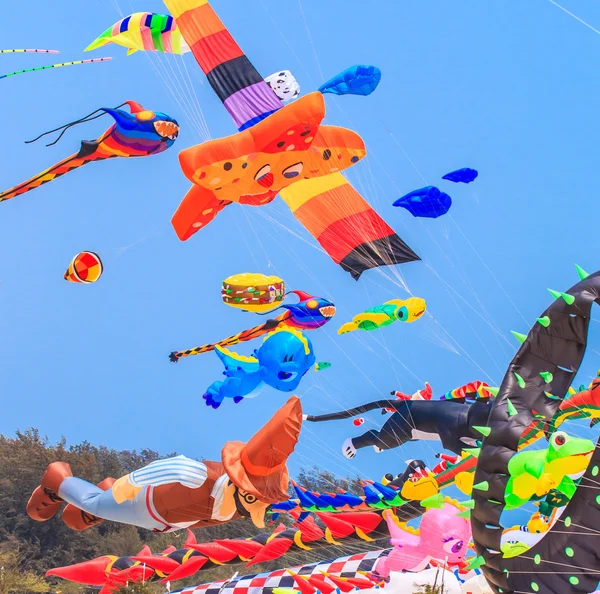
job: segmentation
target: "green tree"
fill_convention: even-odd
[[[4,549],[0,551],[0,594],[18,594],[45,593],[49,591],[50,587],[47,581],[37,574],[31,571],[22,571],[19,566],[19,553],[15,550],[10,550]]]
[[[47,522],[39,523],[30,519],[25,512],[27,502],[49,463],[60,460],[69,463],[75,475],[94,483],[110,476],[117,478],[162,457],[159,453],[151,450],[131,451],[118,451],[102,445],[95,446],[86,441],[69,446],[63,438],[55,445],[33,428],[17,432],[14,437],[0,436],[0,541],[6,550],[16,551],[18,568],[22,575],[38,575],[40,581],[48,569],[82,562],[104,555],[135,555],[146,545],[154,552],[161,552],[171,545],[181,549],[186,539],[186,531],[158,534],[134,527],[110,522],[105,522],[91,529],[80,532],[69,530],[61,520],[60,514]],[[331,546],[310,551],[294,552],[291,556],[246,568],[242,565],[217,567],[172,584],[174,589],[209,581],[229,578],[236,571],[246,574],[273,570],[289,564],[299,564],[357,553],[357,543],[346,548],[342,546]],[[338,487],[360,495],[362,491],[356,478],[342,478],[313,466],[299,472],[295,480],[306,489],[317,491],[335,491]],[[229,523],[195,531],[198,542],[208,542],[214,539],[249,537],[265,531],[255,528],[251,521],[237,520]],[[50,586],[46,585],[44,590],[31,591],[92,594],[93,590],[55,578],[49,578]],[[149,584],[160,593],[165,591],[163,585]],[[380,543],[370,543],[369,548],[386,545],[385,540]],[[18,594],[24,594],[28,590],[22,589]]]

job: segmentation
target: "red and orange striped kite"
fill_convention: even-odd
[[[317,240],[330,257],[357,280],[366,269],[418,260],[417,256],[356,191],[340,172],[358,162],[366,153],[362,139],[354,131],[321,124],[326,113],[321,93],[313,93],[284,106],[254,67],[206,0],[163,0],[176,20],[178,27],[215,92],[235,122],[239,132],[229,137],[210,141],[180,152],[181,169],[194,184],[173,216],[172,223],[180,239],[185,240],[212,221],[223,208],[234,202],[258,206],[271,202],[279,193],[298,219]]]

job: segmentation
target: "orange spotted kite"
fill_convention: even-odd
[[[312,93],[285,106],[259,74],[206,0],[164,0],[175,19],[178,27],[211,85],[240,130],[233,136],[210,141],[180,152],[180,162],[184,174],[194,184],[173,216],[172,223],[179,238],[184,241],[212,221],[221,210],[234,202],[256,206],[267,204],[279,193],[297,218],[317,240],[332,259],[357,280],[366,269],[418,260],[417,256],[354,189],[340,173],[364,157],[366,151],[361,137],[351,130],[321,124],[326,114],[322,93]]]

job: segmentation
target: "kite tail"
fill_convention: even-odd
[[[316,422],[336,420],[340,420],[353,417],[373,410],[387,408],[397,410],[402,407],[406,406],[406,401],[395,400],[383,400],[371,402],[348,410],[316,416],[311,415],[307,415],[306,419],[307,421]]]
[[[169,361],[176,363],[181,358],[201,354],[215,350],[216,345],[217,346],[226,348],[237,344],[241,342],[245,342],[264,335],[274,330],[288,318],[288,312],[285,313],[260,325],[244,331],[240,332],[214,344],[207,344],[182,351],[169,353]]]
[[[111,43],[111,36],[112,28],[109,28],[92,42],[92,43],[85,48],[84,51],[91,51],[104,46]]]
[[[98,142],[94,141],[84,141],[79,152],[68,157],[33,177],[12,188],[0,193],[0,202],[5,201],[25,193],[53,180],[58,177],[70,172],[92,161],[108,158],[105,156],[98,156],[95,154],[98,147]]]

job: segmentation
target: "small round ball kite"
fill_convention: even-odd
[[[73,259],[64,275],[64,279],[70,282],[87,284],[96,282],[101,276],[103,272],[103,265],[99,256],[93,252],[85,251],[76,255]]]

